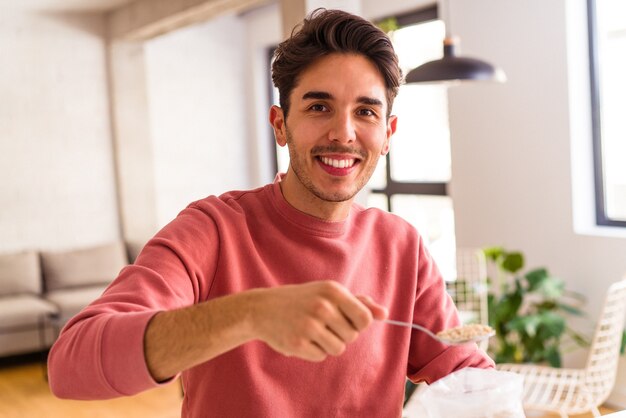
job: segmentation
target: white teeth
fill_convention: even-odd
[[[327,165],[331,166],[335,168],[348,168],[353,166],[356,160],[352,159],[343,159],[341,160],[333,159],[326,157],[320,157],[323,163]]]

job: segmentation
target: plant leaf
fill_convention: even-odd
[[[529,287],[528,288],[529,291],[534,291],[538,289],[541,285],[543,281],[547,280],[549,278],[549,274],[545,268],[539,268],[526,273],[524,276],[528,282]]]
[[[558,349],[558,346],[550,346],[545,350],[544,354],[545,358],[552,367],[555,367],[560,368],[561,366],[561,356]]]
[[[511,252],[509,253],[505,253],[504,257],[500,265],[502,269],[510,273],[514,274],[522,268],[524,264],[524,258],[521,252]]]
[[[539,315],[528,315],[524,316],[520,316],[513,318],[507,325],[508,330],[515,330],[521,334],[525,333],[531,338],[536,335],[537,327],[541,324],[541,319]]]
[[[537,326],[538,330],[537,332],[540,337],[545,340],[552,338],[558,338],[562,335],[566,328],[565,323],[565,319],[561,316],[553,312],[547,311],[539,314],[540,320],[540,324]]]
[[[584,303],[587,301],[587,297],[583,294],[579,292],[568,290],[563,290],[563,295],[568,297],[569,298],[576,300],[580,303]]]
[[[386,33],[389,33],[398,29],[399,25],[396,18],[392,17],[383,20],[377,23],[377,26]]]
[[[557,303],[558,308],[570,314],[578,316],[585,316],[585,312],[578,308],[570,305],[561,303]]]
[[[485,248],[482,250],[484,254],[487,259],[492,261],[495,262],[504,254],[504,249],[501,247],[496,247],[491,247]]]
[[[538,290],[547,298],[556,299],[560,298],[562,296],[565,285],[564,281],[558,278],[554,277],[549,277],[542,282]]]
[[[515,293],[509,294],[504,295],[498,302],[494,304],[494,318],[496,323],[505,323],[516,317],[520,307],[522,303],[522,295],[516,292]]]
[[[568,327],[566,327],[566,333],[578,346],[582,347],[586,347],[590,346],[590,338]],[[621,342],[624,343],[624,340]],[[626,335],[626,330],[625,333]]]

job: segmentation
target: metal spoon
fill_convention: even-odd
[[[464,344],[470,342],[478,342],[491,337],[491,336],[495,335],[495,331],[492,330],[490,333],[479,335],[474,336],[470,338],[461,340],[457,339],[451,339],[443,338],[434,333],[428,329],[420,325],[412,323],[407,322],[385,319],[380,322],[382,322],[393,325],[413,328],[423,332],[430,336],[432,338],[438,341],[448,345],[459,345]]]

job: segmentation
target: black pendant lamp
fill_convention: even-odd
[[[446,36],[443,43],[443,58],[427,62],[411,70],[406,76],[406,83],[444,83],[453,84],[470,81],[487,81],[506,82],[506,77],[503,71],[489,63],[475,58],[463,57],[457,56],[455,49],[458,45],[458,39],[451,36],[448,32],[448,25],[446,25]]]

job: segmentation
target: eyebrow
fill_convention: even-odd
[[[382,101],[376,98],[369,97],[365,96],[361,96],[357,98],[357,102],[369,105],[382,107],[383,105]]]
[[[334,98],[330,93],[322,91],[307,91],[302,97],[303,100],[329,100]],[[383,105],[382,101],[376,98],[364,96],[359,96],[356,101],[363,104],[382,107]]]
[[[332,99],[333,97],[330,93],[321,91],[307,91],[302,97],[303,100],[311,99],[324,100]]]

